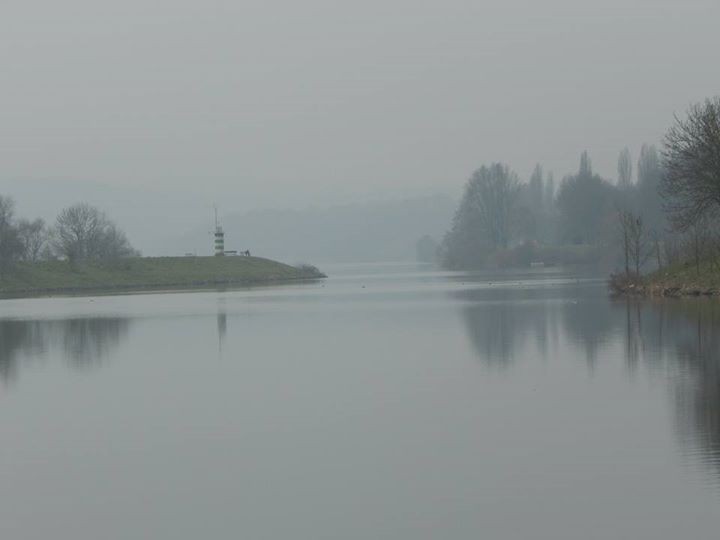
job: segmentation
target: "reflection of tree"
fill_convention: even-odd
[[[506,366],[514,360],[514,352],[519,333],[515,333],[522,324],[518,319],[522,317],[513,306],[503,303],[498,304],[480,304],[465,308],[464,314],[469,336],[480,357],[489,364],[500,366]]]
[[[42,323],[35,321],[0,320],[0,379],[7,380],[13,379],[16,375],[17,371],[18,356],[36,354],[44,350],[47,341],[43,337]]]
[[[685,441],[691,440],[703,450],[703,457],[717,466],[720,461],[720,307],[714,301],[681,302],[676,311],[670,319],[677,337],[673,344],[681,372],[686,377],[679,377],[677,387],[677,411],[678,427]]]
[[[641,318],[639,311],[639,305],[632,306],[630,301],[626,301],[626,342],[625,351],[627,364],[631,371],[636,371],[640,355],[641,345],[641,339],[639,331]]]
[[[218,340],[219,346],[220,351],[222,351],[222,347],[224,343],[227,332],[227,315],[224,311],[222,312],[218,312],[217,317]]]
[[[127,333],[129,323],[127,319],[107,318],[93,318],[91,319],[72,319],[56,323],[58,332],[62,337],[65,352],[69,361],[76,367],[86,367],[99,363],[108,353],[111,349],[116,348]]]
[[[677,401],[677,414],[678,428],[681,434],[683,441],[701,449],[700,455],[704,461],[716,467],[720,466],[720,372],[717,361],[711,363],[703,361],[700,369],[691,380],[687,381],[683,384],[678,384]]]
[[[82,367],[97,363],[121,342],[128,330],[129,320],[116,318],[94,318],[92,319],[72,319],[60,321],[28,321],[0,320],[0,378],[7,380],[14,378],[22,360],[36,357],[53,346],[57,345],[61,346],[70,362],[74,367]]]
[[[574,343],[582,347],[585,354],[585,361],[590,369],[594,369],[597,359],[599,349],[606,344],[617,323],[617,318],[612,310],[612,306],[605,300],[587,298],[576,301],[567,302],[562,304],[562,318],[564,326],[563,330]]]
[[[551,289],[516,290],[499,287],[493,290],[483,289],[462,291],[455,296],[467,303],[462,311],[470,340],[482,361],[491,365],[507,366],[514,360],[519,349],[531,338],[540,356],[547,359],[550,344],[557,341],[559,334],[564,332],[573,342],[583,348],[588,365],[593,366],[598,350],[612,331],[616,318],[607,302],[594,302],[591,309],[587,303],[576,301],[576,297],[568,298],[567,290]]]
[[[678,430],[684,443],[689,444],[710,463],[720,467],[720,303],[711,300],[655,301],[632,300],[611,302],[596,292],[585,298],[570,299],[569,293],[558,290],[503,290],[499,287],[495,290],[481,289],[454,293],[464,303],[462,311],[469,339],[482,362],[492,366],[508,367],[523,354],[548,357],[548,344],[556,343],[559,334],[569,343],[580,347],[591,370],[604,347],[612,345],[615,335],[622,340],[625,365],[632,374],[641,364],[650,371],[662,373],[672,385]]]
[[[720,307],[716,301],[696,300],[668,301],[627,301],[625,305],[628,351],[627,361],[630,366],[639,356],[651,368],[664,370],[674,389],[677,428],[684,443],[701,448],[699,454],[709,463],[720,464]]]

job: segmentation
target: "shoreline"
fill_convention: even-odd
[[[323,275],[315,277],[275,278],[248,280],[212,281],[192,283],[161,283],[130,285],[111,285],[88,288],[84,287],[45,289],[31,289],[8,292],[0,291],[0,301],[7,300],[62,297],[110,296],[116,294],[133,294],[138,293],[151,294],[172,293],[215,290],[228,288],[237,289],[298,283],[310,283],[322,280],[328,276]]]
[[[653,284],[648,285],[644,284],[631,284],[622,288],[616,288],[610,285],[612,296],[625,297],[654,298],[665,298],[720,297],[720,292],[717,288],[709,287],[708,288],[691,286],[684,287],[675,285]]]
[[[713,272],[703,273],[694,275],[687,272],[686,268],[663,271],[662,276],[657,273],[638,278],[621,275],[611,275],[608,281],[608,287],[612,295],[620,297],[671,298],[693,298],[704,297],[715,298],[720,297],[720,285],[716,282],[720,277]]]
[[[118,293],[170,292],[214,289],[228,287],[246,287],[318,281],[328,276],[311,266],[295,267],[267,259],[238,257],[219,258],[211,257],[189,257],[185,258],[146,258],[126,259],[108,262],[87,262],[74,268],[64,261],[29,264],[20,267],[16,273],[0,281],[0,300],[62,296],[88,296]]]

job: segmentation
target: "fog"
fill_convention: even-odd
[[[559,178],[576,170],[579,153],[588,148],[598,174],[613,177],[619,151],[626,146],[658,143],[675,114],[720,89],[720,72],[714,67],[720,43],[720,5],[714,0],[649,0],[590,2],[576,0],[400,1],[337,2],[314,0],[294,2],[160,0],[150,4],[136,0],[110,3],[75,0],[62,2],[5,0],[1,16],[0,79],[0,193],[15,197],[19,213],[52,220],[62,205],[85,199],[107,211],[147,255],[165,253],[165,241],[208,227],[213,203],[219,203],[222,216],[265,210],[338,208],[345,205],[395,202],[438,195],[458,198],[471,171],[490,161],[508,162],[525,179],[538,161]]]

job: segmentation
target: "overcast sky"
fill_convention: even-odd
[[[674,116],[693,102],[720,92],[719,0],[446,0],[429,2],[420,0],[248,0],[3,0],[0,12],[0,180],[27,179],[94,181],[114,186],[176,190],[204,202],[218,200],[238,209],[344,202],[354,199],[434,192],[455,192],[475,167],[491,161],[505,161],[525,177],[538,160],[559,177],[576,168],[580,152],[587,147],[600,174],[614,177],[617,152],[628,144],[636,154],[641,142],[658,142]]]

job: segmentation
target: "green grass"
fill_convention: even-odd
[[[68,261],[51,261],[35,263],[22,263],[0,280],[0,296],[27,296],[53,293],[116,290],[128,291],[157,288],[184,288],[252,284],[319,278],[324,276],[310,267],[297,268],[274,261],[255,257],[164,257],[160,258],[131,258],[112,261],[96,261],[79,263],[74,268]]]

